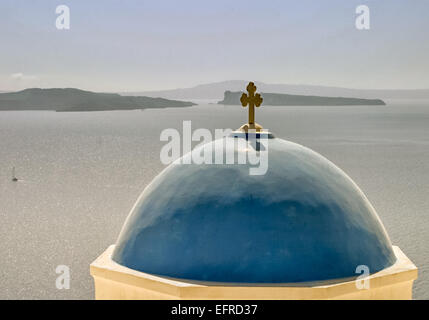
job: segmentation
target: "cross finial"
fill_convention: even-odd
[[[242,126],[240,130],[248,132],[248,129],[254,129],[259,132],[263,127],[255,123],[255,106],[258,107],[263,103],[263,99],[259,93],[255,94],[256,90],[256,87],[253,82],[249,82],[246,89],[249,94],[243,93],[240,100],[243,107],[249,106],[249,114],[248,123]]]

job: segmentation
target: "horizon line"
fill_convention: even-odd
[[[130,90],[124,91],[120,90],[112,91],[101,91],[89,89],[81,87],[69,87],[71,86],[63,87],[60,86],[56,87],[27,87],[22,89],[16,90],[8,90],[0,89],[0,93],[7,93],[18,92],[23,91],[29,89],[77,89],[85,91],[89,91],[99,93],[120,93],[155,92],[159,92],[180,90],[193,89],[202,86],[204,86],[225,83],[226,82],[248,82],[252,80],[222,80],[224,81],[219,81],[202,83],[191,86],[185,87],[178,87],[166,89],[157,89],[147,90],[143,89],[137,90]],[[421,88],[411,88],[407,89],[403,88],[359,88],[345,87],[334,85],[313,84],[309,84],[277,83],[272,83],[255,80],[251,81],[257,83],[268,85],[277,85],[296,86],[319,87],[337,89],[373,91],[420,91],[429,90],[429,87]]]

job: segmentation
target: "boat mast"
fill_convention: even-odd
[[[15,167],[13,167],[12,170],[12,181],[16,181],[14,182],[18,181],[18,180],[15,175]]]

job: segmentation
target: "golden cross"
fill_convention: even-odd
[[[244,107],[249,106],[248,126],[247,127],[242,129],[261,129],[263,128],[259,125],[255,123],[255,106],[259,107],[263,101],[263,99],[259,93],[255,94],[256,90],[256,87],[253,82],[249,82],[246,89],[248,93],[249,94],[243,93],[240,99],[242,106]]]

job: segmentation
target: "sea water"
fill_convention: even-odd
[[[167,128],[181,130],[184,120],[192,120],[192,129],[205,128],[212,130],[223,128],[236,129],[246,122],[247,110],[240,106],[225,106],[204,102],[194,107],[124,111],[64,113],[45,111],[0,111],[0,299],[90,299],[94,297],[93,281],[89,273],[89,264],[115,241],[129,211],[143,189],[164,167],[160,159],[160,151],[165,142],[160,141],[160,133]],[[394,245],[398,245],[419,268],[419,277],[414,286],[414,298],[429,300],[429,100],[390,100],[386,106],[292,107],[277,107],[263,106],[256,110],[256,121],[279,137],[305,145],[322,154],[343,169],[360,187],[374,206],[383,222]],[[70,289],[57,290],[55,283],[58,274],[54,271],[59,264],[70,267]],[[14,165],[20,182],[11,182],[11,170]]]

